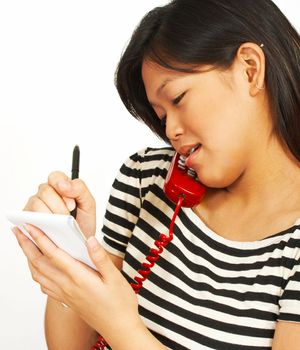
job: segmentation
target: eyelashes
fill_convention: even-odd
[[[183,93],[174,99],[172,101],[172,105],[174,105],[174,106],[179,104],[182,99],[186,93],[185,91],[184,93]]]
[[[178,105],[184,96],[185,96],[186,92],[185,92],[181,94],[171,101],[172,105],[174,106]],[[166,125],[166,120],[167,116],[164,116],[160,118],[160,122],[162,127],[165,127]]]

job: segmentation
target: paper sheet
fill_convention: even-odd
[[[69,215],[54,214],[26,211],[17,211],[13,212],[8,212],[6,215],[9,221],[20,229],[25,235],[31,239],[30,234],[24,229],[24,224],[30,224],[36,226],[41,230],[60,248],[76,259],[86,264],[95,269],[97,269],[89,256],[85,242],[86,238],[81,231],[75,219]]]

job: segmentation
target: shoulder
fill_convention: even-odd
[[[129,172],[136,171],[141,171],[146,172],[153,171],[156,169],[167,169],[170,163],[175,152],[173,148],[169,147],[155,148],[147,147],[133,154],[124,162],[123,167],[123,171]]]
[[[165,161],[169,162],[174,154],[175,152],[173,148],[171,147],[166,147],[156,148],[148,147],[138,151],[128,158],[136,162],[146,163],[153,162],[153,163],[158,162]]]
[[[170,163],[175,152],[173,148],[169,147],[153,148],[148,147],[138,151],[127,158],[121,167],[113,185],[114,188],[123,188],[127,191],[131,188],[135,188],[135,189],[147,187],[155,183],[160,184],[165,178],[170,165]]]

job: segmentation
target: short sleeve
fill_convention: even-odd
[[[113,183],[104,218],[102,230],[103,234],[103,240],[102,244],[107,251],[122,258],[124,257],[127,245],[138,219],[142,201],[141,192],[141,169],[146,148],[145,149],[129,157],[121,167]]]
[[[282,295],[280,298],[279,303],[280,308],[278,320],[292,322],[300,322],[300,257],[298,256],[296,262],[293,267],[291,271],[290,276],[287,282]],[[299,251],[297,255],[299,255],[300,255]]]

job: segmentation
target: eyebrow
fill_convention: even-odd
[[[156,92],[156,95],[160,94],[162,89],[170,82],[179,78],[180,78],[180,76],[177,76],[173,77],[169,77],[165,79],[159,87]],[[190,73],[206,73],[214,70],[216,68],[213,66],[207,69],[201,70],[197,70]]]
[[[173,77],[173,78],[168,77],[170,78],[166,78],[159,87],[156,92],[156,95],[159,95],[164,88],[167,84],[175,79],[177,79]]]
[[[169,82],[173,81],[179,77],[169,77],[167,78],[166,78],[158,88],[156,91],[156,95],[159,95],[161,92]],[[148,100],[148,101],[152,107],[159,107],[158,105]]]
[[[170,78],[166,78],[158,88],[156,91],[156,95],[159,95],[164,88],[167,84],[175,79],[177,79],[173,77],[173,78],[168,77]],[[158,107],[158,105],[148,100],[148,101],[152,107]]]

